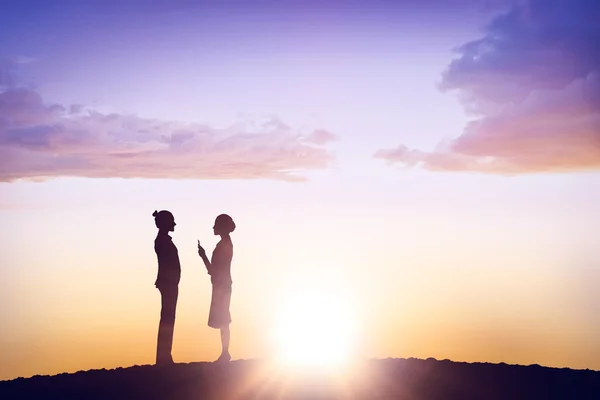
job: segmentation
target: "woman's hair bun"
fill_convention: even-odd
[[[235,230],[236,226],[233,220],[229,215],[225,214],[220,214],[216,219],[215,224],[221,226],[227,233],[231,233]]]
[[[156,217],[158,214],[157,210],[155,210],[152,215],[154,217]]]

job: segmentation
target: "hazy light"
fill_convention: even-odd
[[[289,365],[316,365],[320,366],[333,365],[339,365],[347,361],[353,349],[355,332],[355,318],[352,312],[350,303],[347,298],[337,293],[322,290],[318,291],[312,290],[292,294],[290,299],[282,305],[277,323],[276,338],[279,348],[278,358],[280,362]]]

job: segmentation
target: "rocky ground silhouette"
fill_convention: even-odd
[[[481,363],[463,363],[430,359],[387,359],[364,361],[340,370],[307,367],[285,368],[266,361],[252,360],[241,360],[222,365],[211,363],[176,364],[168,367],[140,366],[110,370],[93,370],[53,376],[37,376],[0,382],[0,398],[5,399],[260,399],[402,399],[410,400],[525,399],[600,399],[600,371],[551,368],[535,365],[527,366]]]

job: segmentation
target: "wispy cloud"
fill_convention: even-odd
[[[15,64],[29,64],[37,62],[39,60],[36,58],[22,55],[18,55],[14,60]]]
[[[0,93],[0,181],[27,179],[41,180],[60,176],[83,177],[234,179],[270,178],[292,181],[303,180],[302,171],[326,168],[333,158],[324,146],[336,137],[331,133],[320,129],[307,132],[296,131],[274,117],[266,121],[240,122],[222,130],[204,124],[188,124],[143,118],[134,115],[101,113],[79,106],[47,105],[38,93],[32,90],[12,86]],[[6,86],[13,85],[7,73]]]
[[[377,152],[374,157],[407,167],[419,166],[431,170],[460,171],[474,171],[498,174],[518,174],[540,172],[563,172],[589,170],[600,170],[600,45],[600,2],[593,0],[530,0],[516,2],[510,10],[492,20],[483,38],[465,44],[458,49],[460,56],[451,63],[443,75],[442,90],[458,90],[468,110],[478,117],[466,126],[462,135],[440,145],[433,151],[414,150],[402,145],[395,149],[385,149]]]
[[[16,61],[6,58],[0,57],[0,90],[4,90],[15,85],[16,81],[15,76],[15,71]]]

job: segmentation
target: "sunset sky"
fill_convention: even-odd
[[[600,13],[599,0],[468,0],[60,1],[4,0],[0,6],[0,379],[153,363],[161,298],[154,285],[157,270],[153,210],[172,210],[178,226],[172,236],[181,256],[182,270],[173,351],[175,362],[214,360],[220,352],[219,334],[207,326],[211,282],[195,249],[198,238],[210,253],[219,239],[211,234],[215,216],[225,211],[237,222],[234,239],[231,352],[234,358],[268,357],[277,351],[272,334],[288,302],[323,293],[333,296],[356,325],[353,349],[358,357],[413,357],[600,369]]]

